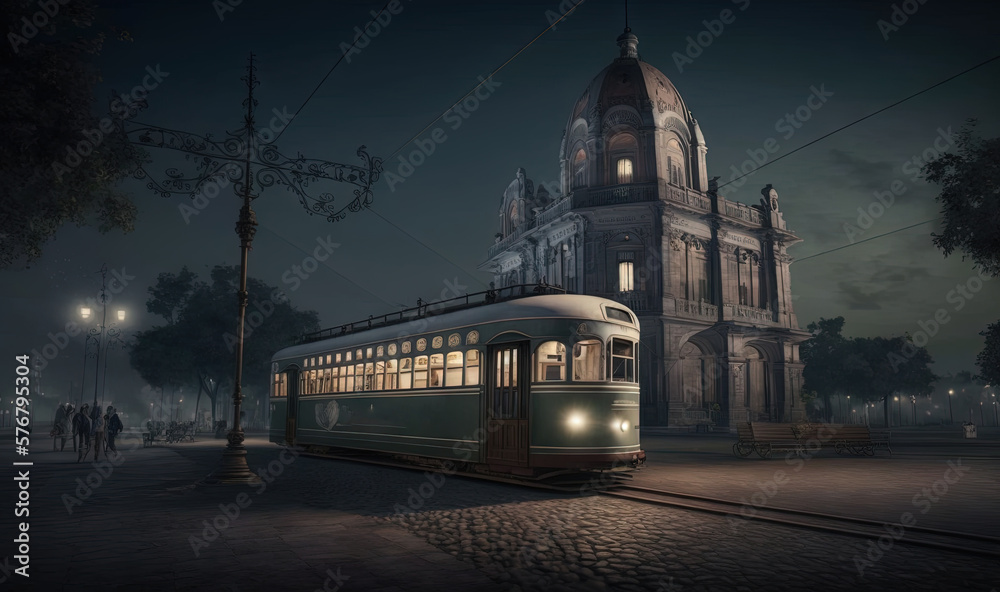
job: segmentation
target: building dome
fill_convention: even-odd
[[[561,151],[564,193],[580,188],[659,181],[700,190],[707,190],[704,155],[707,151],[704,138],[696,121],[674,85],[659,69],[641,60],[637,52],[638,38],[627,28],[617,40],[621,54],[591,81],[576,103],[567,124]]]

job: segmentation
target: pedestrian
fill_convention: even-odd
[[[62,450],[65,446],[67,428],[66,423],[67,415],[66,404],[62,403],[57,408],[53,421],[53,426],[50,434],[53,438],[53,451]],[[61,447],[58,445],[61,439]]]
[[[77,434],[74,424],[76,412],[72,404],[67,404],[64,424],[66,427],[66,434],[69,435],[73,446],[73,451],[77,450],[76,434]]]
[[[115,438],[123,429],[123,424],[116,411],[113,407],[109,405],[108,410],[107,436],[108,440],[108,448],[113,452],[117,454],[117,450],[115,444]]]
[[[91,421],[88,414],[89,408],[89,404],[85,403],[81,408],[74,418],[73,425],[74,431],[78,438],[77,446],[78,454],[78,463],[89,452],[91,428]]]
[[[100,413],[100,409],[99,406],[92,422],[91,431],[92,431],[95,455],[94,458],[95,461],[99,460],[99,455],[105,443],[106,428],[107,424],[106,417]]]

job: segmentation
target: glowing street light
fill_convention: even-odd
[[[949,389],[948,393],[949,395],[948,399],[949,405],[949,412],[950,420],[949,425],[953,424],[953,415],[952,398],[954,394],[954,389]]]

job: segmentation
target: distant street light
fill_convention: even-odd
[[[950,425],[954,423],[953,417],[952,398],[954,394],[954,389],[949,389],[948,393],[949,411],[949,415],[950,419],[949,424]]]

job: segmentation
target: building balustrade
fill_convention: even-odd
[[[745,204],[739,202],[725,201],[725,214],[730,217],[737,218],[759,225],[763,225],[763,217],[760,211]]]
[[[759,323],[772,324],[776,322],[774,313],[769,310],[738,304],[725,304],[723,308],[723,321],[741,321]]]

